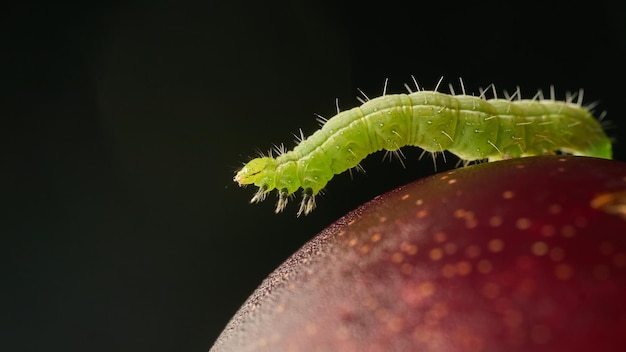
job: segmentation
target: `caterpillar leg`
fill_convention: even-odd
[[[279,191],[279,199],[276,206],[275,213],[278,213],[282,211],[286,206],[288,202],[289,196],[288,189],[284,188]]]
[[[262,188],[261,186],[250,201],[250,203],[257,203],[263,201],[266,197],[268,193],[267,186],[263,186]]]
[[[305,214],[303,215],[308,215],[315,207],[316,206],[315,201],[315,197],[313,194],[313,190],[310,188],[306,188],[303,192],[303,196],[298,213],[297,214],[298,218],[303,212]]]

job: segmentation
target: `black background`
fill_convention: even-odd
[[[146,4],[138,1],[84,4],[79,6],[4,4],[0,9],[0,171],[2,243],[0,257],[0,351],[206,351],[233,314],[263,278],[305,242],[346,212],[376,195],[435,171],[429,157],[418,162],[419,148],[404,148],[406,169],[397,162],[381,162],[382,153],[364,161],[367,174],[337,176],[318,200],[318,208],[309,217],[295,218],[296,204],[291,204],[283,214],[273,215],[273,199],[256,206],[247,203],[255,190],[238,188],[232,181],[233,172],[256,152],[284,142],[290,148],[299,127],[308,135],[317,128],[313,112],[329,117],[334,114],[336,96],[343,108],[355,107],[357,87],[372,97],[381,95],[384,79],[389,78],[388,92],[401,92],[413,74],[425,88],[432,89],[441,75],[457,86],[459,75],[470,92],[492,83],[511,92],[518,84],[527,98],[554,83],[557,93],[585,88],[586,102],[599,101],[598,111],[607,110],[617,159],[626,161],[624,106],[626,35],[626,10],[623,2],[521,1],[502,2],[388,1],[377,3],[309,0],[296,3],[237,1],[155,1]],[[440,158],[438,169],[452,168],[456,161],[450,154],[446,164]]]

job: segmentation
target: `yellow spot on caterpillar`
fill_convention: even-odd
[[[502,196],[503,198],[509,200],[507,199],[512,199],[514,196],[515,195],[513,191],[504,191],[502,194]]]
[[[416,200],[415,204],[418,206],[424,205],[422,204],[424,203],[422,199],[418,199],[419,200]]]
[[[382,237],[383,236],[379,233],[376,233],[371,236],[371,242],[375,242],[373,243],[380,241],[380,240]]]
[[[361,254],[367,254],[371,249],[372,248],[368,245],[363,245],[360,249]]]
[[[359,241],[355,238],[351,239],[348,243],[348,244],[350,247],[354,247],[358,242]]]
[[[402,200],[406,200],[410,198],[410,195],[408,194],[406,194],[402,196],[401,199]]]
[[[452,180],[448,180],[448,184],[453,184],[457,182],[457,180],[455,179],[450,179]]]

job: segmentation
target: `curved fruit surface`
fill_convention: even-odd
[[[526,158],[475,165],[425,178],[381,196],[350,213],[312,239],[268,277],[246,302],[225,329],[211,351],[611,351],[626,351],[626,163],[590,158],[553,156]]]

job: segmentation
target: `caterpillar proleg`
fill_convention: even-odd
[[[339,112],[328,120],[320,118],[324,125],[290,151],[278,147],[279,155],[275,158],[270,155],[253,159],[237,172],[233,180],[240,185],[255,184],[259,189],[250,202],[260,202],[274,189],[278,189],[277,213],[284,209],[290,196],[302,187],[303,195],[297,215],[310,213],[315,207],[315,197],[335,175],[359,166],[359,162],[372,153],[382,150],[397,153],[402,146],[417,146],[427,152],[436,153],[447,150],[466,162],[485,159],[489,161],[562,152],[575,155],[612,159],[612,143],[588,108],[582,105],[582,92],[568,95],[565,101],[556,101],[552,87],[549,98],[544,98],[541,91],[531,99],[522,99],[519,89],[511,95],[505,92],[505,98],[498,98],[492,84],[494,98],[486,99],[487,90],[481,90],[479,96],[467,95],[461,80],[461,94],[445,94],[437,91],[440,81],[434,91],[422,90],[418,85],[416,91],[409,90],[408,94],[388,94],[372,99],[366,97],[361,106]]]

